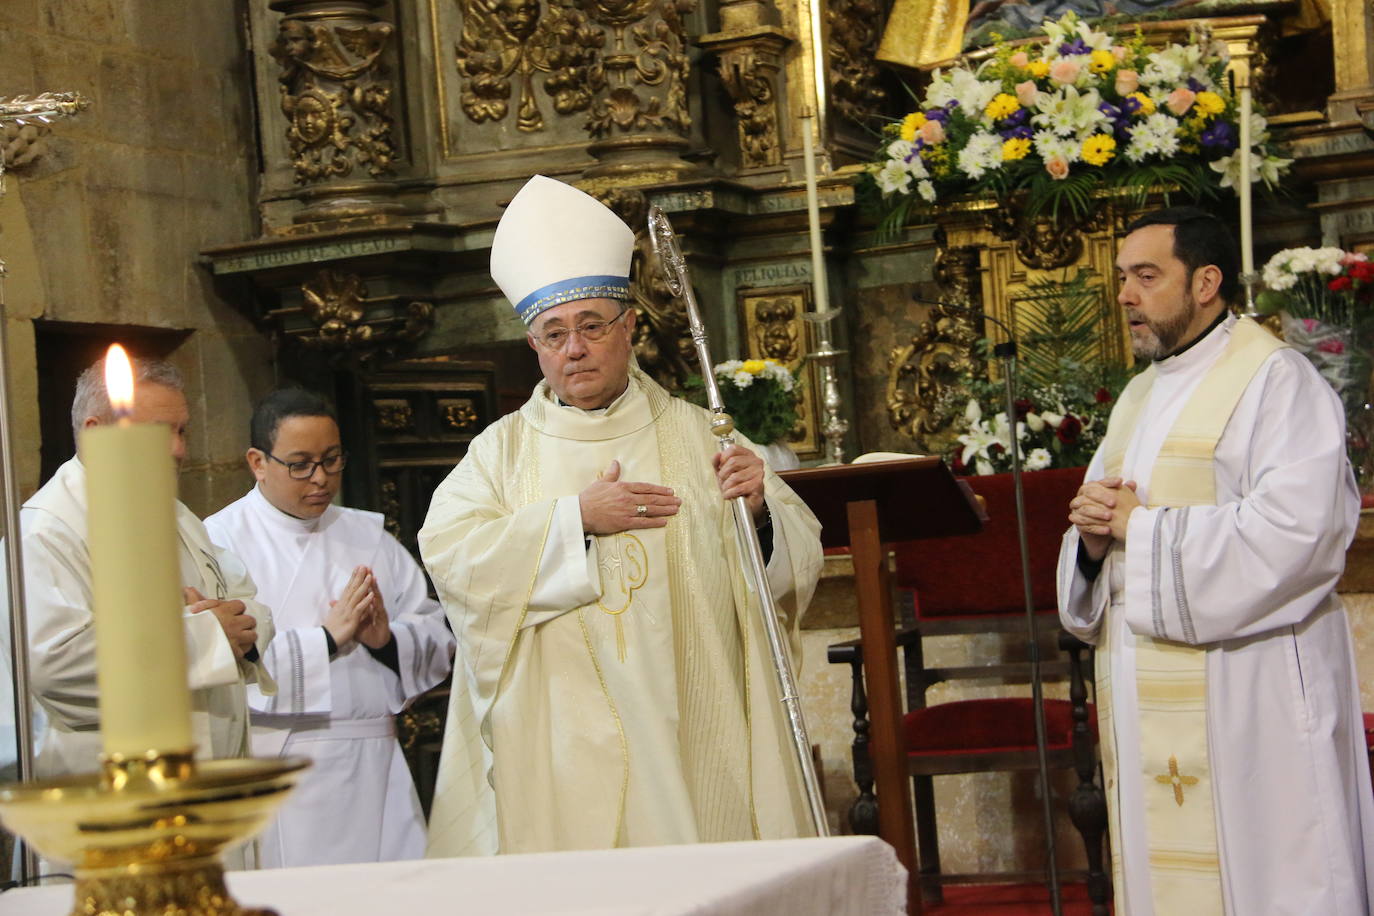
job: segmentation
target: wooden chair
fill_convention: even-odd
[[[978,678],[1027,683],[1030,660],[961,667],[931,668],[924,665],[924,637],[991,633],[1026,634],[1013,489],[1010,474],[967,479],[974,491],[985,499],[988,521],[980,534],[895,545],[898,604],[908,607],[915,623],[898,631],[897,641],[904,653],[907,711],[903,720],[908,768],[912,778],[923,897],[937,903],[943,884],[995,880],[1037,880],[1042,874],[950,875],[941,872],[933,788],[933,776],[986,771],[1033,771],[1038,769],[1031,700],[1024,697],[1002,697],[926,705],[926,689],[943,681]],[[1070,680],[1070,699],[1045,701],[1050,767],[1076,770],[1080,781],[1069,802],[1070,817],[1083,838],[1087,853],[1089,894],[1095,914],[1106,915],[1110,890],[1103,864],[1103,837],[1106,826],[1106,800],[1096,782],[1095,713],[1087,701],[1092,656],[1089,647],[1061,631],[1058,644],[1065,656],[1040,663],[1043,678]],[[1082,480],[1081,468],[1028,473],[1024,479],[1032,568],[1033,598],[1043,633],[1058,631],[1055,592],[1055,567],[1069,501]],[[851,827],[859,833],[876,833],[877,818],[868,745],[867,704],[863,684],[861,639],[830,646],[829,661],[851,665],[853,679],[852,708],[855,716],[854,771],[860,793],[850,812]]]

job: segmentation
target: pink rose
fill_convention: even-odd
[[[1185,87],[1178,87],[1169,94],[1165,103],[1167,108],[1174,114],[1181,117],[1191,108],[1196,98],[1196,93]]]
[[[917,135],[928,145],[936,145],[945,141],[945,131],[941,121],[934,119],[929,119],[920,128]]]
[[[1127,55],[1127,49],[1122,46],[1114,46],[1111,50],[1114,56],[1118,62],[1124,62]]]
[[[1039,94],[1036,86],[1034,80],[1027,80],[1016,84],[1014,90],[1016,97],[1022,106],[1030,108],[1035,106]]]
[[[1069,163],[1063,156],[1055,156],[1045,161],[1045,166],[1046,170],[1054,180],[1062,180],[1067,177],[1069,170]]]
[[[1137,90],[1139,86],[1139,75],[1137,71],[1125,69],[1117,70],[1115,81],[1115,90],[1117,94],[1123,97],[1129,95]]]
[[[1303,318],[1301,322],[1305,330],[1310,333],[1316,330],[1318,323],[1315,319],[1307,318]]]
[[[1339,339],[1334,337],[1325,339],[1316,345],[1316,350],[1335,355],[1342,355],[1345,351],[1345,344]]]
[[[1081,65],[1077,60],[1070,58],[1058,58],[1051,66],[1049,76],[1055,81],[1062,84],[1071,84],[1076,81],[1082,69]]]
[[[1020,68],[1025,68],[1029,62],[1028,54],[1024,51],[1019,51],[1010,56],[1009,63],[1013,66]]]

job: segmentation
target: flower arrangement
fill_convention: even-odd
[[[1031,471],[1055,467],[1073,467],[1086,465],[1105,434],[1108,416],[1115,401],[1115,393],[1106,385],[1098,385],[1093,391],[1078,383],[1031,389],[1015,402],[1017,437],[1023,469]],[[988,475],[1012,470],[1011,423],[1005,409],[1004,390],[1000,383],[979,383],[977,393],[966,402],[962,419],[964,431],[958,435],[949,455],[951,467],[956,474]]]
[[[1374,265],[1365,254],[1329,247],[1284,249],[1272,257],[1261,270],[1265,289],[1256,296],[1256,309],[1265,314],[1279,314],[1285,340],[1305,355],[1341,397],[1348,412],[1363,409],[1369,395],[1370,347],[1374,321]]]
[[[796,376],[774,359],[727,360],[714,366],[714,372],[726,411],[731,415],[737,428],[756,444],[765,445],[784,439],[796,425],[798,396]],[[688,380],[686,387],[690,398],[698,403],[705,402],[704,384],[698,376]]]
[[[1348,453],[1363,490],[1374,486],[1374,409],[1370,405],[1370,380],[1374,357],[1374,265],[1365,254],[1329,247],[1284,249],[1272,257],[1261,270],[1265,289],[1256,296],[1256,309],[1262,313],[1278,314],[1285,341],[1305,355],[1340,398],[1346,415]]]
[[[1028,194],[1027,211],[1033,215],[1048,207],[1055,216],[1062,202],[1078,217],[1090,213],[1095,192],[1117,186],[1142,197],[1152,188],[1176,186],[1194,199],[1210,196],[1239,182],[1239,106],[1226,87],[1227,47],[1204,32],[1194,32],[1186,43],[1151,49],[1139,33],[1121,43],[1071,13],[1043,24],[1045,43],[1018,46],[1002,42],[976,70],[963,66],[936,71],[918,110],[886,128],[875,159],[866,171],[882,196],[886,229],[905,220],[910,208],[962,194]],[[1263,115],[1251,112],[1251,180],[1273,186],[1292,162],[1274,154]]]

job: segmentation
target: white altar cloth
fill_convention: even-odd
[[[906,873],[886,842],[866,836],[636,848],[617,850],[425,860],[228,873],[228,886],[242,906],[269,906],[284,916],[374,916],[378,914],[489,916],[556,914],[563,916],[673,916],[680,914],[736,914],[751,916],[879,916],[905,913]],[[2,916],[64,916],[73,904],[70,884],[14,890],[0,895]]]

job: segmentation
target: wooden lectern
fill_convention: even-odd
[[[892,845],[909,874],[908,913],[921,913],[910,784],[901,729],[903,711],[900,698],[891,585],[885,543],[978,533],[983,520],[971,491],[959,484],[940,458],[925,457],[790,471],[780,475],[809,506],[821,522],[824,547],[849,547],[852,555],[861,634],[864,644],[865,676],[871,723],[870,736],[879,819],[879,836]]]

